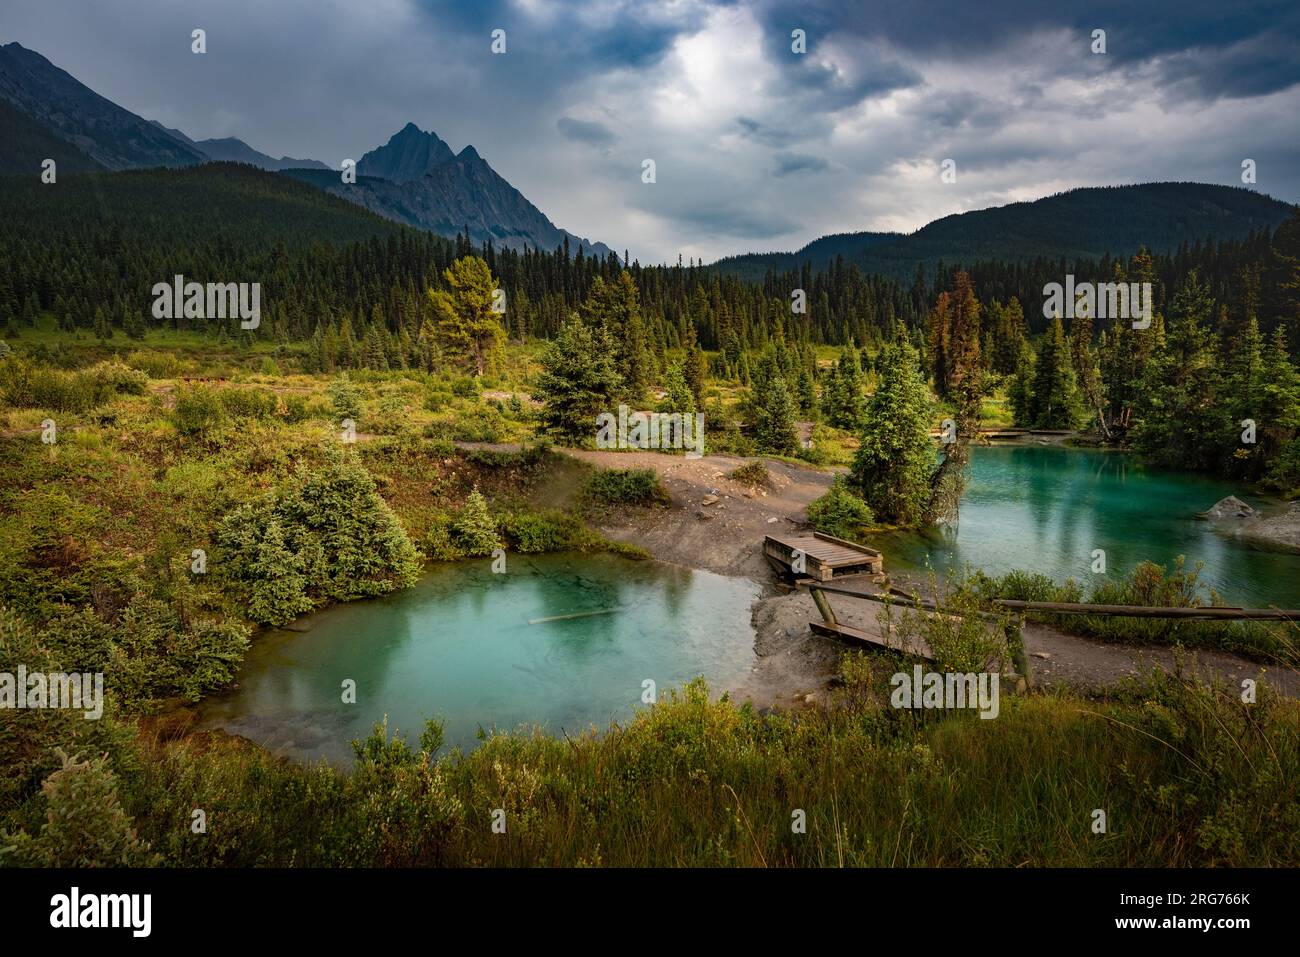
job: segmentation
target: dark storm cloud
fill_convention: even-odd
[[[746,137],[769,146],[780,146],[788,143],[791,136],[790,131],[783,127],[771,126],[751,117],[741,116],[736,119],[736,124],[742,135]]]
[[[797,27],[807,30],[809,55],[838,36],[885,42],[896,50],[927,57],[954,59],[990,56],[1006,50],[1029,33],[1056,30],[1075,31],[1080,37],[1078,59],[1060,66],[1071,70],[1098,66],[1088,46],[1093,29],[1107,30],[1107,62],[1125,68],[1152,62],[1166,84],[1180,85],[1184,94],[1208,100],[1220,96],[1253,96],[1284,90],[1300,82],[1300,5],[1291,0],[1237,3],[1218,0],[1102,0],[1086,3],[1044,3],[1039,0],[1003,0],[997,3],[954,3],[941,0],[910,0],[906,3],[817,0],[773,0],[758,4],[768,52],[778,63],[789,51],[790,30]],[[792,74],[807,67],[790,64]]]
[[[877,51],[863,51],[857,55],[842,58],[839,62],[828,62],[816,56],[790,53],[787,42],[781,83],[770,88],[773,94],[784,95],[807,94],[810,108],[820,111],[834,111],[855,105],[868,98],[919,85],[922,81],[919,73],[893,57],[884,57]]]
[[[644,262],[798,246],[825,233],[875,228],[910,229],[960,209],[1044,195],[1076,185],[1181,179],[1233,182],[1246,155],[1259,161],[1261,190],[1292,201],[1300,194],[1300,170],[1294,124],[1300,90],[1300,3],[1101,0],[1089,3],[781,0],[367,0],[130,0],[5,0],[0,41],[19,40],[120,105],[196,137],[236,136],[268,153],[318,158],[334,166],[380,144],[409,121],[436,132],[457,151],[469,144],[559,226],[630,251]],[[957,161],[959,186],[939,189],[936,164],[950,156]],[[642,157],[659,160],[659,184],[652,189],[639,182]],[[208,30],[208,55],[191,55],[188,35],[195,26]],[[1107,54],[1089,53],[1092,29],[1107,30]],[[491,31],[506,29],[508,53],[490,53]],[[793,29],[807,31],[807,53],[790,51]]]
[[[812,155],[793,153],[786,153],[775,156],[774,176],[783,176],[804,172],[818,172],[826,169],[830,166],[826,160]]]
[[[996,102],[971,91],[959,91],[955,93],[925,96],[908,113],[919,121],[940,129],[951,130],[962,128],[973,130],[985,130],[1001,128],[1016,112],[1011,104]]]
[[[416,5],[429,25],[439,30],[453,31],[462,37],[481,37],[486,50],[492,30],[505,29],[508,42],[517,52],[542,51],[555,67],[563,67],[561,79],[566,82],[578,76],[601,72],[610,67],[638,69],[651,66],[666,54],[678,37],[698,31],[710,5],[704,2],[683,4],[672,10],[658,10],[655,5],[631,0],[593,3],[588,0],[550,0],[538,6],[545,16],[533,17],[525,5],[504,0],[420,0]]]
[[[561,134],[571,141],[599,146],[606,146],[611,144],[616,140],[616,136],[609,128],[598,122],[574,119],[566,116],[559,119],[556,124],[557,128]]]
[[[783,213],[764,211],[756,208],[748,201],[711,201],[693,202],[671,211],[674,221],[715,236],[736,236],[752,240],[763,240],[786,234],[800,224]]]

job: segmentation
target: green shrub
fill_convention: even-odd
[[[654,469],[643,468],[622,470],[599,470],[589,478],[584,488],[584,497],[589,503],[608,505],[635,505],[656,506],[669,504],[671,499]]]
[[[988,602],[995,599],[1048,602],[1077,602],[1082,600],[1082,594],[1078,584],[1071,579],[1059,586],[1050,576],[1018,570],[1014,570],[1000,577],[988,575],[979,569],[964,577],[963,586]]]
[[[480,384],[477,378],[470,376],[461,376],[453,380],[451,384],[451,390],[454,395],[461,398],[471,398],[476,399],[480,396],[481,392]]]
[[[456,542],[453,533],[454,516],[439,515],[431,523],[422,542],[424,553],[436,561],[455,561],[465,556]]]
[[[227,388],[216,393],[222,408],[235,418],[255,418],[268,419],[276,416],[279,403],[276,394],[269,389],[255,388]]]
[[[118,394],[142,395],[147,391],[148,378],[144,373],[117,362],[102,362],[83,370],[65,371],[44,366],[23,358],[9,357],[0,363],[0,396],[11,405],[21,408],[36,408],[69,413],[84,413],[102,405]]]
[[[449,390],[434,388],[426,397],[423,404],[425,409],[432,412],[440,412],[455,401],[455,398]]]
[[[427,440],[426,448],[431,455],[443,457],[447,457],[455,454],[457,450],[454,440],[447,436],[444,429],[436,424],[426,424],[421,431],[422,437]]]
[[[282,408],[281,413],[285,421],[290,424],[296,424],[307,420],[311,416],[306,397],[299,394],[290,393],[282,396]]]
[[[290,484],[258,501],[242,506],[223,520],[215,538],[225,553],[221,566],[250,602],[249,616],[259,622],[282,624],[320,602],[349,600],[383,594],[415,583],[421,571],[421,557],[387,503],[378,495],[372,478],[353,456],[329,445],[325,463],[318,469],[303,469]]]
[[[131,817],[124,811],[118,796],[118,781],[103,755],[84,761],[58,750],[63,765],[46,779],[41,789],[46,821],[35,835],[25,832],[9,835],[0,834],[0,860],[22,866],[50,868],[125,867],[146,867],[161,864],[161,856],[152,852],[149,845],[138,838]]]
[[[1219,596],[1199,583],[1199,567],[1185,571],[1182,557],[1177,559],[1172,570],[1149,562],[1141,562],[1127,578],[1099,583],[1087,596],[1079,584],[1071,579],[1060,585],[1045,575],[1014,571],[999,577],[976,571],[954,581],[954,586],[988,603],[998,599],[1068,603],[1086,602],[1090,603],[1183,608],[1223,604]],[[1287,634],[1286,626],[1262,621],[1224,621],[1122,617],[1032,612],[1026,617],[1051,624],[1067,632],[1127,644],[1181,645],[1188,648],[1210,648],[1243,654],[1256,659],[1294,665],[1297,661],[1294,638]]]
[[[818,531],[840,538],[852,540],[860,536],[864,528],[874,523],[874,517],[870,507],[849,488],[843,477],[837,476],[826,493],[808,505],[806,510],[808,523]]]
[[[954,588],[941,588],[932,581],[934,611],[902,600],[896,605],[885,605],[879,616],[886,634],[891,634],[905,646],[919,639],[930,647],[936,671],[964,673],[999,672],[1012,663],[1013,653],[1020,653],[1019,636],[1012,626],[1013,616],[983,604],[969,592]],[[1017,647],[1013,648],[1009,639],[1013,634]]]
[[[771,488],[773,484],[771,474],[764,462],[760,460],[751,462],[737,468],[730,474],[729,478],[740,483],[765,488]]]
[[[459,512],[451,528],[453,541],[463,554],[470,556],[488,555],[501,546],[496,523],[482,494],[475,488]]]
[[[148,376],[142,372],[116,361],[96,363],[82,373],[96,384],[97,392],[101,402],[116,394],[143,395],[148,391]]]
[[[507,433],[507,425],[501,412],[490,405],[477,405],[467,408],[458,409],[444,420],[443,426],[457,441],[493,443],[503,441]]]
[[[348,375],[345,373],[332,382],[328,388],[328,392],[334,412],[338,418],[351,418],[355,421],[361,417],[363,406],[362,395],[352,382]]]
[[[1300,437],[1297,437],[1284,447],[1269,470],[1264,483],[1266,487],[1273,489],[1288,498],[1300,497]]]
[[[555,552],[582,548],[587,545],[590,534],[576,516],[560,511],[541,512],[520,512],[510,513],[502,519],[501,527],[513,550],[524,554]]]
[[[171,418],[176,429],[183,435],[193,437],[207,434],[222,424],[226,418],[226,408],[222,401],[214,390],[201,386],[181,390],[178,394]]]

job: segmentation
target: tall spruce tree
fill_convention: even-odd
[[[878,358],[878,386],[867,405],[865,423],[850,473],[850,482],[881,521],[907,526],[920,524],[924,520],[935,466],[935,447],[930,435],[933,403],[914,348],[903,337],[883,348]]]
[[[493,312],[494,294],[499,285],[484,260],[476,256],[467,256],[457,260],[443,272],[449,289],[429,290],[429,299],[433,314],[438,341],[446,358],[470,368],[478,375],[483,375],[496,360],[506,337],[500,314]]]
[[[582,444],[597,433],[597,416],[604,412],[617,413],[616,404],[625,386],[615,364],[613,347],[604,331],[582,323],[576,316],[563,326],[539,359],[542,369],[533,394],[542,404],[539,418],[544,429],[569,444]]]
[[[1052,429],[1071,429],[1077,425],[1081,416],[1081,409],[1069,345],[1059,316],[1054,318],[1040,345],[1034,368],[1034,379],[1030,395],[1028,425],[1035,428]]]
[[[772,375],[766,379],[754,398],[755,421],[753,430],[755,445],[759,452],[783,455],[796,455],[799,445],[796,429],[797,404],[784,378],[779,375]]]
[[[1215,365],[1208,321],[1214,307],[1207,290],[1194,269],[1171,301],[1166,335],[1149,362],[1134,409],[1135,424],[1130,436],[1133,446],[1158,464],[1201,470],[1221,464],[1222,449],[1233,425],[1219,395],[1219,373]]]

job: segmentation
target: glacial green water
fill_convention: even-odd
[[[754,664],[750,606],[761,590],[752,582],[650,562],[633,562],[610,555],[510,557],[505,574],[492,574],[489,558],[435,567],[412,589],[380,599],[337,606],[308,619],[306,633],[279,631],[258,638],[241,671],[238,690],[204,702],[203,725],[221,727],[295,758],[350,762],[352,739],[364,737],[384,716],[414,744],[428,717],[442,718],[448,746],[475,747],[479,728],[507,730],[539,723],[554,735],[572,734],[629,718],[642,701],[644,680],[653,680],[660,693],[702,674],[714,688],[724,688],[744,676]],[[342,703],[342,682],[356,682],[356,704]],[[603,614],[530,624],[530,620],[595,611]]]
[[[887,569],[915,570],[930,567],[940,572],[970,567],[997,574],[1019,568],[1048,574],[1060,581],[1072,577],[1087,587],[1094,582],[1092,551],[1104,549],[1108,576],[1124,575],[1143,559],[1169,565],[1181,554],[1189,566],[1203,560],[1202,582],[1215,588],[1230,604],[1300,606],[1300,555],[1252,548],[1217,533],[1210,522],[1196,520],[1196,515],[1231,493],[1257,507],[1264,503],[1246,493],[1244,484],[1145,467],[1133,456],[1121,453],[1032,445],[1004,445],[974,449],[970,479],[956,525],[924,534],[901,532],[874,537],[871,543],[885,552]]]
[[[660,692],[701,674],[718,690],[738,683],[755,663],[749,607],[760,591],[756,583],[650,562],[632,562],[610,555],[510,557],[507,574],[492,574],[489,559],[435,567],[413,589],[381,599],[338,606],[309,618],[307,632],[274,632],[259,638],[240,672],[238,690],[205,702],[203,720],[297,758],[349,762],[352,742],[384,717],[414,743],[428,717],[444,720],[447,744],[474,748],[480,728],[507,730],[537,723],[556,736],[627,719],[641,701],[644,680],[653,680]],[[1259,504],[1234,483],[1145,468],[1133,457],[1115,453],[1027,445],[977,448],[958,524],[929,534],[893,533],[872,538],[885,553],[887,569],[915,570],[978,567],[995,574],[1019,568],[1092,583],[1092,550],[1105,549],[1109,576],[1125,575],[1139,560],[1205,562],[1201,579],[1234,604],[1300,606],[1300,555],[1253,549],[1220,535],[1194,516],[1230,493]],[[356,704],[343,704],[341,684],[348,679],[356,682]],[[529,624],[531,620],[596,611],[604,614]]]

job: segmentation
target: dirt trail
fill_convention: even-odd
[[[749,678],[731,690],[738,700],[752,700],[756,706],[798,707],[824,697],[845,645],[810,633],[808,623],[820,616],[807,592],[780,594],[761,548],[764,534],[804,529],[806,504],[824,493],[835,474],[761,457],[772,477],[771,488],[757,488],[728,478],[735,469],[756,459],[712,454],[697,459],[657,452],[618,452],[558,448],[563,454],[602,468],[653,468],[660,476],[673,502],[666,509],[618,508],[597,519],[599,530],[611,539],[645,547],[656,559],[731,576],[746,577],[767,585],[772,593],[755,604],[752,614],[758,660]],[[1028,623],[1024,635],[1036,687],[1068,686],[1090,692],[1111,686],[1152,666],[1173,670],[1176,655],[1171,648],[1122,646],[1066,634],[1046,625]],[[1188,657],[1188,670],[1237,684],[1246,677],[1264,681],[1286,694],[1300,698],[1300,675],[1293,670],[1267,668],[1234,654],[1202,651]],[[838,618],[844,623],[878,634],[877,604],[838,596],[832,602]]]
[[[602,468],[652,468],[658,473],[673,502],[671,508],[648,513],[645,509],[614,510],[600,521],[601,532],[616,540],[637,544],[662,560],[728,575],[768,581],[772,573],[761,552],[764,534],[786,532],[804,526],[804,508],[827,490],[834,475],[770,459],[757,459],[766,463],[772,482],[770,487],[753,486],[728,478],[738,467],[756,459],[710,454],[698,459],[655,452],[634,453],[564,449],[565,453]]]

